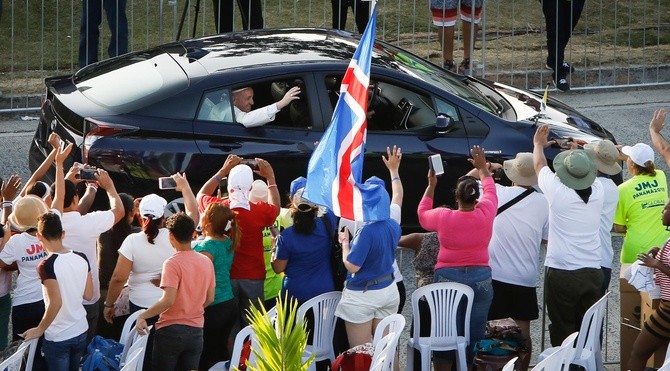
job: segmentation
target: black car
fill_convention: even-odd
[[[338,97],[340,81],[359,41],[359,36],[336,30],[316,29],[276,29],[226,34],[177,42],[95,63],[70,76],[52,77],[45,80],[47,91],[38,128],[30,149],[30,168],[36,169],[50,150],[47,139],[51,131],[77,146],[70,159],[108,170],[119,190],[138,197],[151,192],[159,193],[157,178],[185,171],[195,191],[220,168],[228,154],[233,153],[246,158],[259,157],[266,159],[273,165],[281,192],[287,192],[291,180],[306,173],[308,159],[329,122]],[[491,161],[500,162],[522,151],[532,152],[532,139],[537,123],[549,123],[554,137],[571,137],[578,141],[589,142],[602,138],[615,139],[606,129],[555,99],[550,99],[545,111],[538,94],[485,80],[450,73],[400,48],[377,41],[372,59],[365,172],[364,179],[373,174],[386,179],[387,173],[381,158],[388,146],[399,145],[404,154],[400,172],[405,187],[404,226],[416,226],[416,207],[426,185],[427,156],[441,153],[446,173],[439,182],[435,203],[452,204],[455,180],[472,168],[467,160],[471,146],[482,145]],[[261,127],[247,128],[233,120],[223,121],[221,110],[232,111],[231,91],[249,86],[255,90],[255,108],[276,102],[292,85],[301,87],[300,98],[278,113],[275,120]],[[548,159],[553,159],[559,148],[547,150]],[[446,128],[436,117],[440,114],[448,118]],[[178,195],[163,193],[170,200]]]

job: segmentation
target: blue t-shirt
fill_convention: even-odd
[[[282,295],[286,291],[301,303],[321,294],[334,290],[331,262],[332,239],[329,235],[322,219],[317,217],[315,228],[311,235],[297,234],[293,226],[282,231],[277,241],[276,258],[282,260],[287,260],[282,289]],[[333,234],[336,227],[336,221],[333,213],[328,213],[327,217],[331,223]]]
[[[365,283],[389,275],[393,275],[393,263],[395,259],[395,253],[401,234],[401,229],[398,223],[392,219],[374,222],[364,225],[358,232],[351,243],[351,250],[347,258],[349,262],[360,267],[359,271],[354,274],[349,273],[347,276],[347,289],[362,291],[364,289]],[[395,282],[392,278],[380,283],[368,286],[367,290],[379,289],[384,288]]]
[[[231,248],[232,242],[229,238],[223,241],[207,238],[197,244],[193,249],[197,252],[206,252],[212,255],[214,259],[213,262],[215,273],[215,298],[211,306],[234,298],[231,284],[230,275],[230,271],[232,264],[234,253]]]

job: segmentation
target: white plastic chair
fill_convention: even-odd
[[[375,344],[375,348],[371,363],[370,371],[393,371],[392,362],[395,356],[395,353],[400,335],[400,333],[390,332],[386,335]]]
[[[574,358],[574,345],[579,333],[576,332],[565,338],[561,345],[551,354],[539,362],[531,371],[567,371]]]
[[[130,362],[130,357],[137,349],[142,349],[141,358],[138,362],[138,370],[141,370],[143,366],[144,356],[146,349],[148,341],[148,334],[152,327],[153,326],[148,326],[146,330],[146,334],[142,335],[137,331],[136,327],[133,327],[127,338],[127,342],[124,346],[124,350],[122,354],[120,359],[120,363],[122,366],[126,363]]]
[[[377,326],[374,333],[373,342],[372,342],[376,349],[377,345],[386,334],[394,332],[398,334],[398,341],[400,335],[404,329],[406,322],[405,318],[400,314],[393,314],[383,319]],[[393,370],[395,360],[395,356],[390,357],[390,369]],[[395,354],[398,345],[396,340],[393,352]]]
[[[579,331],[579,335],[574,346],[574,359],[569,360],[571,363],[581,366],[588,370],[605,370],[602,359],[600,335],[606,311],[607,298],[610,292],[607,292],[604,296],[595,303],[585,312]],[[541,361],[550,354],[556,351],[557,347],[553,347],[545,350],[538,358]]]
[[[515,357],[509,361],[509,362],[503,366],[502,371],[514,371],[515,366],[517,361],[519,357]]]
[[[137,371],[142,370],[142,366],[145,348],[138,348],[133,351],[129,356],[128,361],[122,366],[121,371]]]
[[[130,314],[124,323],[120,337],[119,342],[125,346],[126,342],[127,342],[130,331],[135,325],[135,323],[139,315],[145,311],[145,309],[140,309]]]
[[[252,326],[248,325],[239,331],[235,338],[230,361],[222,361],[217,363],[209,369],[211,371],[228,370],[234,367],[238,367],[245,341],[247,338],[251,339],[251,343],[252,349],[255,339]],[[255,363],[255,356],[252,350],[247,361],[253,366]]]
[[[331,363],[335,360],[335,356],[333,348],[333,339],[336,321],[335,310],[341,298],[341,292],[329,292],[317,296],[303,303],[298,309],[297,314],[297,318],[305,318],[307,312],[311,309],[313,313],[313,338],[312,343],[307,346],[306,351],[315,355],[314,363],[316,362],[328,359]]]
[[[474,296],[473,290],[469,287],[460,283],[448,282],[441,282],[427,285],[415,290],[411,297],[414,326],[413,336],[407,342],[407,371],[412,370],[414,362],[414,349],[418,350],[421,355],[421,370],[426,371],[430,370],[430,363],[431,351],[438,351],[457,350],[458,366],[458,371],[467,371],[466,348],[470,340],[470,333],[469,326]],[[429,337],[420,337],[420,325],[419,301],[422,297],[426,299],[430,312],[431,327]],[[463,326],[465,331],[463,335],[458,335],[457,312],[460,304],[463,299],[467,300]]]
[[[34,355],[35,348],[37,343],[37,339],[33,339],[31,340],[22,342],[14,353],[0,364],[0,370],[20,370],[23,363],[24,356],[29,349]],[[32,364],[32,362],[29,356],[28,360],[25,365]],[[25,369],[29,370],[28,368]]]

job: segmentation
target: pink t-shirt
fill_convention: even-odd
[[[442,207],[433,209],[433,199],[429,197],[423,197],[418,207],[419,223],[425,230],[437,232],[440,245],[437,262],[435,269],[446,267],[471,266],[488,266],[489,255],[488,246],[492,235],[493,221],[497,212],[498,202],[493,177],[487,177],[482,180],[483,195],[476,205],[473,211],[460,211]]]
[[[159,315],[159,319],[156,324],[156,329],[176,324],[202,328],[204,324],[204,304],[207,297],[207,291],[215,287],[214,267],[210,259],[203,255],[194,251],[178,251],[163,263],[161,282],[161,288],[171,287],[177,290],[176,298],[172,306]]]

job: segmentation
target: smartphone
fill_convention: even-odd
[[[248,166],[253,170],[259,170],[258,165],[255,159],[242,159],[240,164],[244,164]]]
[[[278,237],[280,234],[280,232],[276,226],[272,226],[271,225],[270,230],[272,237]]]
[[[79,173],[79,179],[86,181],[96,181],[96,177],[95,176],[98,170],[94,169],[81,169]]]
[[[223,177],[225,178],[222,178],[219,184],[219,187],[222,192],[225,193],[227,192],[227,184],[228,182],[227,177]]]
[[[172,189],[176,189],[176,184],[175,180],[171,177],[161,177],[158,179],[159,183],[159,189],[164,190]]]
[[[68,144],[66,140],[62,140],[61,138],[60,143],[60,151],[63,152]]]
[[[438,176],[444,174],[444,169],[442,161],[441,156],[440,154],[437,154],[429,156],[428,160],[429,164],[429,168],[434,171],[435,175]]]

